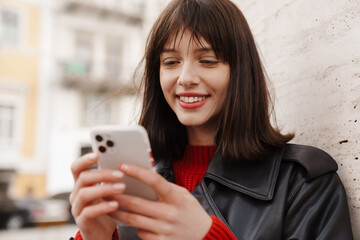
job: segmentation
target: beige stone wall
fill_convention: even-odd
[[[354,231],[355,239],[360,239],[360,76],[360,0],[342,0],[338,1],[330,0],[277,0],[273,1],[261,0],[236,0],[237,4],[241,8],[248,20],[263,56],[266,68],[276,92],[276,109],[278,120],[285,131],[295,131],[296,135],[294,142],[316,146],[330,153],[336,160],[339,166],[339,174],[346,188],[348,197]]]

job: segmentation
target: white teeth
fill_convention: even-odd
[[[180,96],[180,100],[187,103],[192,103],[202,101],[207,97],[190,97]]]

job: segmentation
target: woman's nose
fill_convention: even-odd
[[[182,66],[181,70],[177,83],[181,86],[185,87],[189,87],[200,84],[199,83],[199,78],[197,75],[196,70],[192,63],[188,62],[185,62]]]

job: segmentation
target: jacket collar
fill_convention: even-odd
[[[213,157],[206,172],[203,180],[211,179],[223,185],[242,193],[261,200],[271,200],[273,196],[276,182],[278,175],[281,161],[284,150],[284,148],[280,149],[275,149],[266,157],[262,159],[259,159],[253,162],[239,162],[232,164],[224,161],[218,150]],[[171,161],[164,160],[156,163],[156,171],[171,182],[174,182],[174,178],[173,174]]]
[[[221,155],[218,151],[214,156],[210,164],[204,177],[204,179],[208,178],[237,191],[261,200],[271,200],[273,196],[276,182],[284,149],[276,149],[268,156],[253,162],[245,162],[229,163],[223,160]]]

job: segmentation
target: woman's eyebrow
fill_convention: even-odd
[[[161,53],[166,53],[171,52],[169,53],[173,52],[176,52],[176,49],[172,48],[164,48]]]
[[[204,47],[206,48],[197,48],[193,51],[197,53],[200,52],[213,52],[213,49],[209,47]]]
[[[214,52],[214,50],[210,47],[198,47],[200,48],[196,48],[194,51],[195,53]],[[177,52],[177,50],[173,48],[164,48],[161,53],[161,54],[166,53],[172,53]]]

